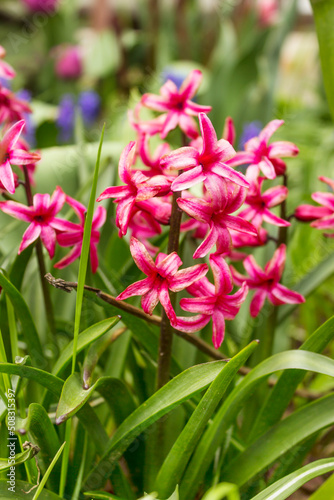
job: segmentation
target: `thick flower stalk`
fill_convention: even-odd
[[[315,206],[306,204],[304,205],[300,205],[295,211],[295,216],[298,220],[310,222],[311,220],[311,227],[314,227],[320,230],[334,229],[334,194],[332,193],[316,192],[312,194],[312,199],[317,202],[320,206]],[[334,180],[322,176],[318,179],[325,183],[334,191]],[[334,233],[325,233],[325,236],[334,238]]]
[[[190,286],[190,285],[204,277],[208,270],[207,264],[199,264],[179,271],[178,268],[183,264],[180,258],[175,251],[168,255],[161,253],[157,254],[155,263],[149,254],[144,245],[132,236],[130,243],[130,251],[135,262],[138,267],[148,277],[143,280],[136,282],[125,289],[116,299],[122,300],[137,295],[142,296],[141,303],[143,309],[145,313],[152,315],[154,309],[159,301],[165,311],[168,318],[172,325],[176,326],[176,315],[171,303],[169,295],[169,291],[178,292]]]
[[[225,139],[217,140],[217,136],[213,126],[210,120],[204,113],[200,113],[199,118],[201,133],[203,141],[203,147],[202,151],[190,146],[183,147],[176,150],[161,159],[161,166],[169,170],[186,170],[173,181],[172,186],[172,191],[179,191],[187,189],[201,182],[205,181],[210,177],[214,179],[218,177],[231,181],[243,187],[248,187],[249,185],[243,174],[237,171],[226,163],[229,160],[235,155],[235,151],[231,144]]]
[[[232,247],[232,242],[230,229],[255,236],[257,236],[257,230],[251,223],[238,216],[231,214],[240,208],[244,201],[246,196],[246,189],[231,182],[226,182],[222,179],[218,177],[214,181],[211,177],[207,185],[208,189],[212,199],[210,202],[197,198],[180,198],[177,200],[179,207],[191,217],[199,221],[208,225],[209,231],[206,237],[194,253],[193,258],[201,258],[208,254],[215,244],[219,253],[228,253]]]
[[[58,262],[54,266],[55,268],[62,269],[70,264],[80,257],[81,253],[83,239],[85,220],[85,215],[87,211],[86,207],[76,200],[66,195],[66,203],[72,207],[79,218],[80,223],[71,223],[71,229],[68,228],[65,232],[57,233],[57,241],[60,246],[66,247],[73,246],[70,252]],[[97,244],[99,243],[100,235],[99,229],[102,227],[106,219],[106,209],[100,205],[96,210],[93,216],[90,243],[90,261],[93,274],[97,271],[98,263]]]
[[[8,192],[12,194],[15,192],[15,180],[11,165],[20,165],[18,166],[34,163],[40,160],[41,156],[37,153],[33,153],[25,151],[16,147],[17,142],[25,124],[24,120],[21,120],[13,125],[5,134],[3,138],[0,142],[0,181]]]
[[[119,236],[125,236],[136,203],[150,199],[157,195],[163,196],[170,191],[170,182],[163,176],[156,176],[149,178],[144,175],[140,170],[130,170],[133,164],[136,144],[133,140],[124,150],[121,156],[119,164],[119,176],[126,185],[120,186],[113,186],[109,187],[98,197],[97,201],[101,201],[110,198],[115,198],[115,203],[117,203],[116,220],[116,224],[119,229]]]
[[[67,221],[56,217],[58,213],[64,205],[66,196],[60,187],[57,187],[51,197],[49,194],[35,194],[33,198],[33,206],[28,206],[12,201],[0,202],[0,209],[5,213],[15,218],[30,223],[23,236],[18,252],[19,254],[26,248],[40,237],[43,244],[48,252],[51,259],[53,258],[55,251],[56,239],[57,231],[62,231],[71,230],[73,223]]]
[[[274,133],[284,122],[283,120],[271,120],[264,128],[257,137],[254,137],[247,141],[244,147],[245,151],[239,152],[229,161],[229,165],[235,166],[244,165],[248,165],[246,178],[251,181],[256,178],[261,171],[266,178],[273,179],[278,175],[283,175],[286,170],[286,165],[282,158],[285,157],[292,157],[297,155],[299,151],[296,145],[291,142],[285,141],[277,141],[269,144],[269,141]]]
[[[202,78],[202,73],[198,70],[193,70],[184,81],[179,89],[173,81],[169,80],[160,88],[160,96],[148,93],[144,94],[141,99],[141,105],[156,111],[164,113],[164,118],[162,128],[160,135],[163,140],[170,131],[175,129],[178,126],[190,138],[195,139],[198,135],[198,131],[196,123],[193,117],[198,115],[201,111],[207,113],[211,111],[211,106],[205,106],[199,105],[191,100],[196,93],[200,85]]]
[[[214,285],[205,277],[188,287],[187,290],[194,298],[182,298],[179,305],[186,311],[194,313],[200,313],[199,316],[190,318],[182,317],[177,317],[177,328],[182,331],[193,332],[205,326],[212,318],[213,330],[212,340],[215,348],[218,349],[224,340],[225,330],[225,320],[230,320],[234,319],[246,297],[248,290],[246,283],[242,284],[240,289],[236,293],[231,294],[233,287],[232,275],[228,265],[221,255],[211,254],[209,258],[214,280]]]
[[[263,306],[266,298],[274,305],[291,304],[297,304],[305,302],[305,298],[300,294],[287,288],[279,283],[283,273],[286,259],[286,245],[282,244],[275,252],[271,260],[266,265],[264,270],[257,264],[253,256],[249,256],[244,260],[243,265],[249,276],[244,276],[231,267],[234,282],[237,286],[246,283],[249,288],[255,290],[250,306],[250,312],[252,317],[256,317],[259,313]]]
[[[259,228],[264,221],[270,224],[282,227],[290,226],[289,222],[279,217],[270,211],[270,209],[282,203],[288,197],[288,189],[284,186],[277,186],[270,188],[264,192],[261,192],[264,179],[263,177],[259,177],[252,182],[247,194],[245,201],[246,208],[239,213],[239,216],[247,220],[251,221],[253,225]]]

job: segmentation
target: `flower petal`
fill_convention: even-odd
[[[181,191],[189,188],[205,180],[207,176],[203,174],[203,166],[197,166],[183,173],[176,178],[173,182],[170,189],[174,192]]]
[[[213,213],[213,209],[211,205],[204,200],[197,198],[178,198],[177,201],[179,207],[187,214],[200,222],[209,223],[211,219]]]
[[[271,158],[292,157],[296,156],[299,152],[298,148],[294,143],[286,141],[276,141],[269,145],[268,150],[268,156]]]
[[[178,330],[189,333],[193,333],[200,330],[206,326],[209,322],[211,318],[209,315],[199,315],[192,317],[176,317],[176,322],[174,327]]]
[[[37,239],[40,235],[41,231],[41,227],[38,225],[34,223],[33,223],[28,226],[28,227],[24,233],[22,239],[18,252],[19,254]]]
[[[211,171],[216,174],[233,182],[241,186],[248,188],[249,186],[249,182],[248,182],[243,174],[237,171],[236,171],[227,164],[223,163],[217,163],[211,167]]]
[[[163,281],[161,285],[159,293],[159,297],[161,304],[165,311],[167,316],[170,321],[172,326],[175,326],[176,322],[176,315],[171,303],[169,295],[168,285],[166,281]]]
[[[218,238],[218,232],[215,227],[216,226],[212,226],[209,232],[202,242],[196,250],[193,255],[193,259],[202,258],[208,254],[212,248],[216,243]]]
[[[261,290],[256,290],[255,294],[254,295],[250,304],[250,313],[252,317],[256,317],[259,313],[263,306],[267,295],[267,291],[259,289]]]
[[[213,331],[212,338],[213,344],[216,349],[218,349],[222,343],[224,339],[225,331],[225,319],[223,313],[218,309],[216,309],[213,314],[212,318],[213,322]]]
[[[158,258],[157,257],[156,265],[156,269],[159,274],[163,277],[169,278],[174,276],[178,269],[182,264],[182,260],[181,259],[176,252],[172,252],[172,253],[166,256],[165,258],[158,262]]]
[[[154,280],[150,277],[136,282],[130,285],[120,294],[115,298],[118,300],[123,300],[133,296],[140,296],[145,294],[151,291]]]
[[[205,113],[199,113],[199,120],[202,138],[203,138],[203,149],[201,153],[201,157],[204,156],[208,156],[214,154],[216,150],[217,142],[217,136],[214,128],[210,120]]]
[[[130,241],[130,248],[131,254],[137,266],[143,273],[147,275],[151,275],[152,273],[156,272],[156,266],[152,258],[143,244],[135,238],[133,236]]]
[[[196,93],[199,87],[202,80],[202,73],[200,70],[196,69],[189,73],[187,77],[183,82],[179,90],[180,97],[184,100],[191,99]]]
[[[195,282],[203,278],[206,274],[208,270],[207,264],[199,264],[188,268],[177,271],[175,275],[167,280],[171,291],[176,292],[183,290],[191,285]]]
[[[211,254],[209,258],[214,280],[215,287],[215,291],[216,295],[227,294],[231,292],[233,288],[232,275],[228,265],[222,256],[218,254]]]
[[[8,160],[6,161],[0,165],[0,179],[2,183],[5,188],[10,194],[14,194],[15,192],[15,182],[13,172],[9,161]]]
[[[182,298],[180,301],[180,307],[185,311],[195,313],[201,313],[207,315],[212,315],[213,313],[216,301],[216,296],[202,296],[204,297],[186,298]]]
[[[120,179],[126,184],[131,183],[131,167],[134,163],[134,159],[136,142],[132,140],[124,149],[121,155],[118,167],[118,171]]]
[[[271,294],[276,298],[283,303],[291,304],[295,304],[304,303],[305,299],[302,295],[297,292],[291,290],[280,284],[277,284],[276,287],[271,290]]]
[[[41,228],[41,232],[40,237],[42,242],[49,254],[51,260],[54,257],[56,241],[56,234],[55,230],[51,227],[46,225],[42,225]]]
[[[58,269],[62,269],[66,267],[72,263],[78,258],[80,257],[81,253],[81,244],[74,246],[69,253],[55,264],[54,267]]]
[[[195,148],[188,146],[178,149],[165,156],[161,158],[160,163],[161,167],[168,170],[176,170],[199,166],[198,165],[198,161],[199,153]]]
[[[284,120],[280,120],[276,119],[269,122],[263,129],[258,136],[260,141],[265,143],[267,144],[269,140],[274,133],[280,126],[284,124]]]

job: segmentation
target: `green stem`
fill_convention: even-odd
[[[169,381],[170,367],[172,353],[173,333],[173,329],[167,316],[163,309],[162,314],[158,358],[157,381],[157,390],[159,389]],[[168,245],[168,254],[174,252],[178,252],[180,229],[182,213],[178,206],[176,201],[180,196],[180,192],[175,192],[173,195],[172,209],[170,225],[170,229]],[[171,302],[174,309],[176,297],[176,294],[171,294]]]
[[[46,269],[44,259],[42,245],[39,238],[36,243],[36,249],[39,271],[42,289],[44,301],[47,320],[49,327],[54,339],[56,332],[53,307],[49,292],[49,288],[44,277],[46,273]],[[24,175],[25,179],[25,188],[28,205],[31,206],[33,205],[33,199],[29,177],[27,167],[23,166]]]

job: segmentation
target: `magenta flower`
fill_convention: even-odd
[[[75,46],[60,46],[55,48],[55,51],[57,59],[55,67],[55,71],[58,77],[66,80],[71,79],[76,79],[80,77],[83,71],[83,65],[80,47],[73,45]]]
[[[4,48],[0,44],[0,76],[1,78],[10,79],[14,78],[16,74],[13,68],[6,62],[2,60],[6,55],[6,52]]]
[[[57,231],[62,231],[71,230],[73,223],[57,218],[56,216],[63,206],[65,202],[65,193],[58,186],[50,198],[50,194],[36,194],[33,198],[33,205],[28,207],[20,203],[10,201],[0,202],[0,209],[5,213],[13,217],[24,221],[30,223],[23,236],[18,252],[19,254],[39,237],[49,254],[50,258],[53,258],[55,251],[56,237]]]
[[[190,318],[184,317],[178,317],[177,320],[176,328],[182,331],[193,332],[205,326],[212,317],[213,327],[213,334],[212,338],[215,349],[218,349],[223,341],[225,332],[225,320],[230,320],[234,319],[246,297],[248,290],[247,284],[243,283],[240,289],[235,294],[229,295],[233,288],[232,276],[229,267],[221,255],[213,254],[209,257],[214,280],[214,285],[209,282],[207,278],[203,278],[186,289],[195,298],[182,298],[179,305],[186,311],[194,313],[201,313],[199,316]]]
[[[109,198],[115,198],[115,203],[117,203],[116,220],[116,226],[120,229],[119,233],[120,237],[125,235],[131,218],[133,209],[136,202],[147,200],[157,195],[163,195],[170,191],[170,182],[163,176],[156,176],[149,178],[139,171],[131,170],[133,163],[136,142],[132,141],[123,151],[119,163],[119,176],[126,185],[120,186],[112,186],[108,188],[98,197],[97,202]]]
[[[4,87],[0,83],[0,123],[12,123],[19,120],[23,119],[25,113],[31,113],[31,109],[27,102],[23,100],[17,98],[15,94],[10,90]]]
[[[259,228],[263,221],[278,226],[290,226],[289,222],[284,220],[271,212],[269,209],[282,203],[287,198],[288,190],[285,186],[278,186],[270,188],[263,193],[261,193],[262,185],[265,178],[260,177],[252,182],[246,197],[245,202],[248,207],[238,214],[239,216],[247,220],[251,221],[253,225]]]
[[[193,258],[203,258],[216,243],[217,249],[217,253],[225,253],[229,251],[232,245],[231,236],[229,230],[230,228],[243,233],[248,233],[257,236],[257,230],[252,224],[238,216],[229,215],[236,211],[243,203],[246,196],[246,189],[233,183],[228,183],[218,177],[215,179],[210,178],[210,187],[208,183],[209,192],[212,198],[211,202],[196,198],[179,198],[177,202],[180,208],[190,216],[199,221],[208,224],[210,228],[209,232],[204,240],[194,253]]]
[[[44,12],[48,13],[52,12],[57,8],[59,1],[60,0],[20,0],[33,12]]]
[[[324,229],[334,229],[334,194],[331,193],[316,192],[312,194],[312,199],[321,205],[318,207],[306,204],[298,207],[295,211],[295,216],[298,220],[307,221],[313,221],[310,226],[321,230]],[[334,181],[329,178],[320,176],[318,179],[327,184],[334,192]],[[334,233],[326,233],[325,236],[334,238]]]
[[[273,179],[278,175],[284,174],[286,167],[285,163],[280,159],[283,157],[289,157],[296,156],[299,151],[296,145],[290,142],[284,141],[277,141],[269,144],[269,140],[273,134],[284,122],[283,120],[271,120],[260,133],[258,137],[254,137],[245,143],[245,152],[239,152],[229,161],[229,165],[236,166],[245,164],[249,164],[247,171],[247,180],[255,179],[261,170],[267,179]]]
[[[137,295],[142,296],[141,303],[143,309],[145,313],[152,315],[154,309],[159,301],[164,309],[173,327],[176,322],[176,317],[175,312],[170,301],[169,291],[178,292],[185,289],[196,281],[202,279],[207,272],[208,268],[207,264],[200,264],[178,271],[182,262],[176,251],[168,255],[161,253],[157,255],[155,263],[143,244],[136,239],[132,237],[130,243],[130,250],[133,258],[139,269],[147,275],[147,278],[130,285],[116,299],[123,300],[132,296]]]
[[[160,137],[164,139],[170,131],[179,126],[184,133],[189,137],[194,139],[198,136],[198,132],[196,124],[192,116],[196,116],[201,112],[211,112],[211,106],[201,106],[190,100],[196,94],[202,79],[202,73],[198,70],[193,70],[184,81],[179,90],[173,81],[169,80],[160,88],[160,96],[148,93],[143,95],[140,102],[144,106],[159,112],[167,113],[164,122]]]
[[[41,156],[37,153],[30,153],[15,147],[23,128],[25,124],[24,120],[16,123],[9,129],[8,129],[0,143],[0,180],[7,191],[12,194],[15,192],[15,181],[11,165],[21,165],[33,163],[40,160]]]
[[[239,173],[225,163],[235,155],[235,151],[230,143],[224,139],[217,140],[216,133],[210,120],[204,113],[200,113],[199,118],[200,125],[203,142],[203,148],[200,153],[197,148],[191,147],[183,147],[176,150],[161,159],[161,167],[171,170],[187,170],[182,173],[172,182],[172,191],[179,191],[187,189],[203,181],[205,181],[212,175],[224,178],[244,187],[250,186],[243,174]]]
[[[151,256],[155,256],[160,248],[154,246],[148,239],[156,236],[161,234],[161,227],[159,223],[148,211],[138,210],[133,216],[130,222],[129,227],[131,231],[131,236],[141,241]]]
[[[238,272],[231,266],[232,273],[235,284],[240,285],[245,282],[250,289],[256,290],[250,305],[250,312],[252,317],[256,317],[259,313],[263,306],[266,298],[274,305],[291,304],[297,304],[305,302],[304,297],[300,294],[287,288],[279,283],[284,269],[286,257],[286,245],[282,244],[275,252],[271,260],[266,265],[264,270],[258,266],[253,256],[249,256],[244,260],[243,264],[249,276],[247,278]]]
[[[86,207],[76,200],[66,195],[66,201],[74,210],[80,220],[80,224],[74,223],[68,223],[71,224],[66,231],[57,234],[57,241],[60,246],[66,247],[73,246],[72,250],[67,255],[54,265],[55,268],[62,269],[70,264],[80,257],[81,253],[85,220],[85,215],[87,211]],[[93,216],[90,245],[90,261],[93,274],[97,271],[98,265],[97,245],[100,238],[100,233],[98,230],[104,223],[106,219],[106,209],[100,205],[96,210]]]

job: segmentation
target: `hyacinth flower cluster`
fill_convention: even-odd
[[[207,114],[211,108],[192,102],[202,79],[201,71],[193,70],[179,88],[170,79],[160,88],[160,95],[144,94],[135,110],[128,117],[138,137],[123,150],[119,164],[119,176],[122,184],[109,187],[102,192],[97,201],[112,199],[116,205],[116,223],[120,236],[131,235],[130,248],[133,259],[146,278],[131,285],[117,297],[121,300],[141,295],[143,311],[151,315],[156,306],[160,302],[172,326],[178,330],[194,333],[212,320],[214,345],[217,349],[224,339],[225,321],[234,319],[246,297],[248,290],[256,290],[251,303],[251,315],[256,316],[260,311],[266,298],[275,305],[304,302],[304,297],[280,284],[285,262],[286,247],[284,243],[279,246],[263,271],[242,249],[264,245],[268,240],[268,233],[263,223],[281,227],[288,227],[291,223],[271,210],[285,201],[289,191],[285,185],[277,185],[264,189],[264,182],[286,174],[286,164],[282,158],[295,156],[299,151],[294,144],[286,141],[270,142],[272,134],[283,124],[283,120],[273,120],[255,137],[246,142],[244,151],[236,152],[234,148],[235,133],[232,118],[226,118],[223,138],[219,139]],[[207,259],[213,278],[212,284],[206,276],[208,269],[207,263],[197,264],[185,269],[178,270],[182,262],[175,247],[169,254],[161,253],[151,239],[162,233],[164,226],[170,225],[170,232],[175,231],[173,217],[177,211],[183,213],[182,232],[188,232],[190,237],[201,240],[193,255],[193,259]],[[177,316],[168,293],[185,290],[193,297],[180,299],[180,308],[196,316]],[[173,151],[166,140],[169,133],[178,127],[183,135],[183,146]],[[243,276],[228,264],[228,260],[243,260],[248,276]],[[141,111],[144,107],[159,113],[148,120],[141,120]],[[150,140],[154,135],[163,140],[153,153],[150,149]],[[246,175],[235,168],[247,164]]]
[[[62,247],[72,247],[67,255],[54,265],[60,269],[70,264],[80,256],[83,236],[86,207],[79,202],[65,194],[58,185],[52,195],[37,193],[32,197],[31,187],[36,185],[34,177],[35,170],[41,158],[40,153],[30,151],[29,145],[22,137],[31,110],[28,103],[24,100],[20,100],[15,94],[0,86],[0,125],[2,125],[2,138],[0,138],[0,192],[6,197],[15,194],[18,187],[23,186],[26,192],[28,205],[11,200],[0,202],[0,211],[29,224],[23,236],[18,252],[20,253],[39,238],[46,250],[51,260],[54,256],[56,244]],[[100,235],[99,230],[106,220],[106,210],[100,205],[94,214],[90,247],[91,269],[95,273],[98,267],[97,246]],[[4,49],[0,46],[0,76],[10,79],[15,76],[14,70],[2,59],[6,56]],[[68,221],[58,216],[65,203],[70,206],[78,217],[78,222]],[[13,171],[13,167],[18,167],[18,172]],[[84,102],[86,96],[81,97]]]

